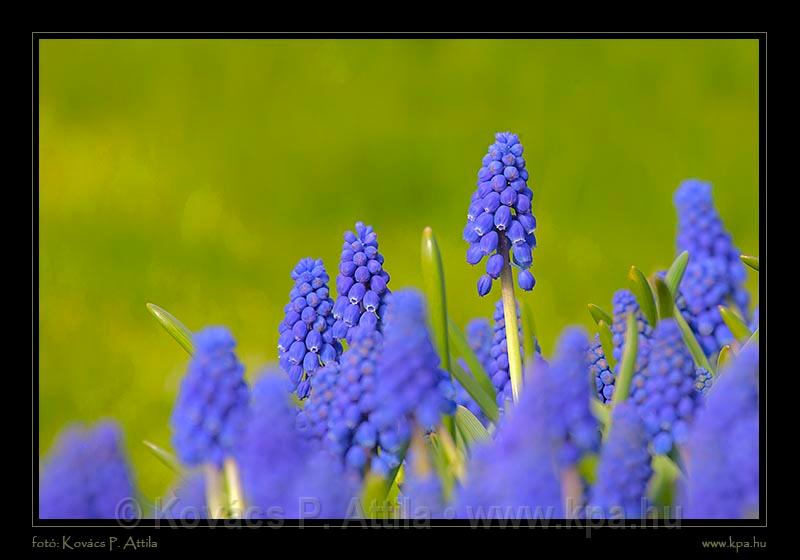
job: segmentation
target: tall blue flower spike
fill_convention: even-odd
[[[472,195],[463,236],[470,245],[465,258],[469,264],[476,265],[486,257],[486,273],[478,280],[478,292],[481,297],[487,295],[491,289],[493,281],[500,277],[503,268],[506,252],[520,269],[518,280],[521,289],[528,291],[533,289],[535,280],[529,269],[532,264],[532,251],[536,246],[536,221],[531,208],[533,193],[527,183],[529,176],[523,156],[523,148],[517,135],[509,132],[500,132],[495,135],[495,143],[490,145],[478,174],[477,189]]]
[[[675,444],[679,445],[685,442],[696,412],[702,403],[702,393],[696,390],[696,372],[692,357],[683,341],[679,328],[673,319],[664,319],[657,324],[652,337],[649,362],[644,372],[637,372],[633,377],[630,398],[640,412],[655,454],[667,454]]]
[[[464,485],[457,489],[454,507],[459,518],[476,519],[558,519],[564,517],[564,511],[561,486],[557,469],[555,452],[551,445],[547,424],[549,420],[542,409],[540,395],[530,387],[522,392],[520,400],[499,425],[494,439],[474,446]]]
[[[345,518],[350,501],[357,491],[356,481],[345,473],[340,463],[334,460],[297,431],[295,427],[297,411],[292,409],[287,396],[286,383],[282,376],[267,372],[261,376],[255,385],[246,430],[237,449],[237,459],[241,469],[242,483],[248,510],[245,514],[251,518]]]
[[[406,289],[393,293],[389,299],[385,320],[383,350],[379,361],[376,393],[378,405],[369,420],[375,423],[379,433],[379,445],[390,454],[396,453],[410,437],[413,424],[427,430],[438,426],[442,414],[451,414],[455,411],[454,390],[448,374],[440,368],[439,357],[433,345],[427,325],[426,309],[423,296],[415,290]],[[385,471],[387,466],[373,460],[373,468]]]
[[[193,335],[194,354],[182,382],[170,422],[173,446],[182,462],[192,467],[207,462],[221,468],[224,459],[232,451],[241,432],[246,415],[249,396],[248,387],[244,379],[244,367],[238,360],[234,352],[235,340],[225,327],[207,327]]]
[[[568,468],[576,465],[584,453],[597,452],[600,442],[600,428],[590,409],[590,401],[592,397],[586,376],[587,371],[585,359],[588,342],[585,332],[581,328],[571,327],[564,330],[558,341],[556,355],[547,367],[535,370],[530,388],[539,395],[545,415],[549,420],[547,424],[551,443],[556,453],[558,464],[561,468]]]
[[[376,371],[382,345],[382,334],[376,330],[364,327],[357,327],[352,334],[352,343],[342,356],[338,366],[327,366],[319,371],[310,399],[298,417],[298,427],[308,433],[344,464],[352,472],[362,475],[371,460],[378,455],[379,429],[371,418],[379,403],[376,397]],[[387,460],[387,451],[383,450],[384,460]]]
[[[290,274],[295,283],[290,293],[289,302],[284,308],[284,320],[280,323],[278,345],[280,366],[288,374],[298,398],[303,399],[307,397],[310,391],[313,377],[318,368],[336,362],[343,351],[340,342],[334,338],[332,333],[334,324],[333,303],[328,286],[329,278],[321,259],[302,258]]]
[[[606,358],[598,335],[595,335],[594,339],[590,342],[587,353],[586,362],[595,385],[597,397],[599,401],[605,404],[611,402],[614,393],[616,377],[609,364]]]
[[[121,429],[112,421],[104,421],[91,428],[74,426],[62,432],[40,468],[39,489],[39,516],[43,519],[132,519],[136,513],[125,505],[129,501],[136,498],[136,493],[130,467],[123,449]]]
[[[715,353],[724,345],[732,341],[733,337],[724,324],[717,309],[719,305],[735,305],[746,318],[748,310],[749,296],[743,285],[746,278],[746,271],[739,257],[740,251],[733,243],[731,235],[726,229],[714,205],[711,184],[693,178],[683,182],[675,192],[674,201],[678,218],[678,231],[676,243],[678,252],[689,251],[690,259],[681,286],[681,291],[686,300],[689,313],[687,321],[697,335],[704,350],[708,355]]]
[[[610,431],[600,453],[600,459],[597,471],[597,481],[590,491],[590,504],[587,508],[587,517],[594,519],[598,518],[617,519],[638,519],[644,517],[648,508],[647,497],[647,486],[652,474],[651,457],[648,451],[648,442],[647,433],[637,410],[633,403],[626,401],[615,404],[612,414],[612,421]]]
[[[339,340],[346,339],[349,343],[356,326],[361,326],[382,330],[386,298],[390,291],[387,286],[391,276],[383,269],[384,257],[378,250],[377,234],[371,226],[366,226],[361,222],[356,222],[355,233],[351,231],[345,232],[336,284],[338,297],[333,308],[334,324],[332,328],[333,338]]]
[[[684,512],[686,518],[723,519],[757,518],[759,513],[759,350],[756,344],[746,346],[723,370],[708,396],[706,405],[698,414],[687,444],[687,481],[684,491]]]

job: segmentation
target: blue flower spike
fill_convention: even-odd
[[[535,278],[529,270],[533,262],[532,251],[536,246],[535,230],[536,222],[531,206],[533,193],[528,185],[529,175],[518,135],[508,132],[500,132],[495,135],[495,141],[488,149],[478,173],[477,188],[472,195],[463,236],[469,244],[466,259],[469,264],[476,265],[486,257],[485,272],[478,280],[477,289],[479,296],[483,297],[490,293],[495,280],[500,279],[504,309],[510,326],[508,340],[511,350],[508,355],[513,401],[518,401],[523,379],[521,356],[516,350],[519,345],[515,316],[516,303],[513,283],[512,264],[519,269],[517,280],[522,291],[531,291],[535,285]]]
[[[294,391],[300,400],[307,398],[310,392],[315,372],[323,366],[336,362],[341,354],[342,346],[334,336],[334,305],[328,285],[329,278],[321,259],[302,258],[291,273],[294,284],[289,296],[289,302],[284,308],[284,318],[279,327],[278,349],[279,353],[279,364],[289,377]]]

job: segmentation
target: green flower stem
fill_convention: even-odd
[[[514,284],[507,237],[503,234],[500,239],[500,245],[499,249],[505,260],[501,276],[501,285],[505,327],[509,365],[509,371],[512,388],[512,394],[514,403],[518,402],[523,380],[522,375],[522,364],[520,352],[519,330],[516,300],[514,294]]]
[[[225,479],[227,484],[228,510],[232,518],[241,518],[246,508],[238,465],[234,459],[229,457],[224,460],[224,471]]]
[[[204,464],[204,469],[206,488],[206,503],[208,508],[209,516],[213,519],[226,519],[226,509],[224,506],[224,496],[222,476],[220,470],[216,468],[213,464]]]
[[[627,325],[622,359],[621,360],[619,373],[616,382],[616,387],[613,401],[615,405],[620,402],[622,402],[628,397],[636,363],[638,348],[638,332],[636,318],[633,313],[629,313],[627,317]]]

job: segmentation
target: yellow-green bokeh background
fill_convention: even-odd
[[[144,309],[148,300],[169,309],[191,328],[224,323],[234,331],[249,375],[275,356],[276,327],[290,287],[289,270],[303,256],[322,257],[334,276],[342,232],[360,219],[375,226],[394,288],[420,284],[419,239],[423,226],[433,226],[444,254],[450,310],[458,322],[490,312],[495,298],[479,299],[474,290],[480,271],[465,264],[461,232],[480,161],[496,130],[519,132],[531,174],[539,247],[534,254],[535,291],[526,297],[533,306],[546,356],[562,327],[573,322],[590,326],[585,304],[592,301],[608,307],[613,290],[621,286],[633,262],[649,273],[673,258],[675,221],[671,192],[684,177],[712,180],[718,208],[742,251],[758,253],[758,48],[757,41],[707,40],[257,40],[44,40],[40,49],[40,452],[44,453],[64,422],[110,416],[122,422],[142,490],[151,497],[160,493],[173,477],[138,444],[144,438],[169,447],[168,416],[187,357]]]

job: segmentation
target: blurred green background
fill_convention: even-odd
[[[535,291],[525,296],[534,309],[545,356],[565,324],[591,324],[585,306],[592,301],[609,309],[612,292],[623,284],[629,266],[636,262],[646,273],[669,264],[674,254],[675,215],[670,197],[682,178],[697,177],[712,181],[719,210],[742,252],[758,253],[758,44],[748,40],[413,40],[44,40],[40,50],[40,453],[46,452],[64,422],[111,416],[122,422],[141,487],[150,498],[161,493],[173,478],[140,444],[144,438],[169,448],[168,418],[187,357],[147,312],[145,302],[156,302],[194,328],[224,323],[234,331],[249,376],[276,356],[276,329],[291,283],[288,273],[301,256],[322,257],[334,276],[343,232],[360,219],[375,226],[393,288],[420,284],[419,251],[421,228],[433,226],[444,254],[451,312],[461,325],[474,316],[490,314],[498,290],[482,301],[474,288],[481,270],[466,265],[461,232],[480,161],[497,130],[512,130],[520,134],[532,180],[539,247],[534,253]]]

